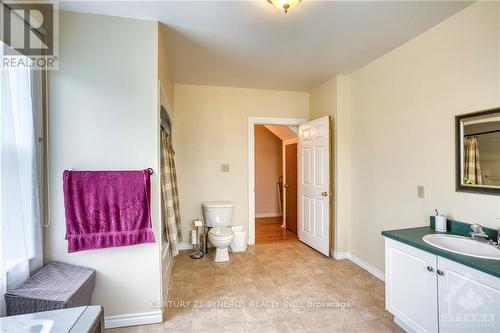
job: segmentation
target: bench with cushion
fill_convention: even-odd
[[[95,271],[89,268],[72,265],[59,262],[50,262],[27,280],[20,287],[5,294],[5,299],[7,316],[60,309],[71,307],[90,305],[92,293],[95,285]]]

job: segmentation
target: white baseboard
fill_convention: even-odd
[[[349,252],[343,252],[339,251],[331,250],[331,252],[334,258],[338,260],[347,259],[348,259],[352,262],[365,270],[374,276],[382,281],[385,281],[385,276],[384,272],[381,271],[376,268],[365,261]]]
[[[178,250],[191,250],[193,247],[193,245],[189,243],[179,243],[178,246]]]
[[[409,326],[400,319],[394,316],[394,323],[404,330],[405,332],[410,333],[414,333],[415,331]]]
[[[255,214],[255,218],[260,218],[275,217],[279,217],[282,215],[278,212],[279,213],[273,212],[269,212],[267,213],[263,213]]]
[[[120,315],[110,316],[105,316],[104,323],[105,329],[130,326],[142,325],[158,323],[162,323],[162,314],[160,310],[156,311],[141,313],[137,313]]]
[[[350,253],[349,256],[349,260],[350,260],[354,263],[367,271],[382,281],[385,281],[385,276],[384,272],[381,271],[376,268],[365,261],[354,255]]]
[[[334,258],[338,260],[347,259],[348,259],[349,255],[349,252],[336,251],[332,249],[331,252]]]

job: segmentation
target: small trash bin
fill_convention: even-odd
[[[231,242],[230,247],[232,252],[242,252],[246,251],[247,247],[247,242],[246,233],[243,228],[242,226],[232,226],[231,228],[233,232],[233,239]]]

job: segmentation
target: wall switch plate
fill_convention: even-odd
[[[425,196],[425,191],[424,186],[417,186],[417,198],[424,198]]]
[[[221,172],[229,173],[229,164],[222,164],[221,167]]]

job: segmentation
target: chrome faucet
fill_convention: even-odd
[[[490,238],[483,230],[481,225],[479,224],[472,224],[470,228],[471,228],[472,231],[468,234],[472,237],[471,238],[479,241],[486,242],[490,243],[493,242]]]

